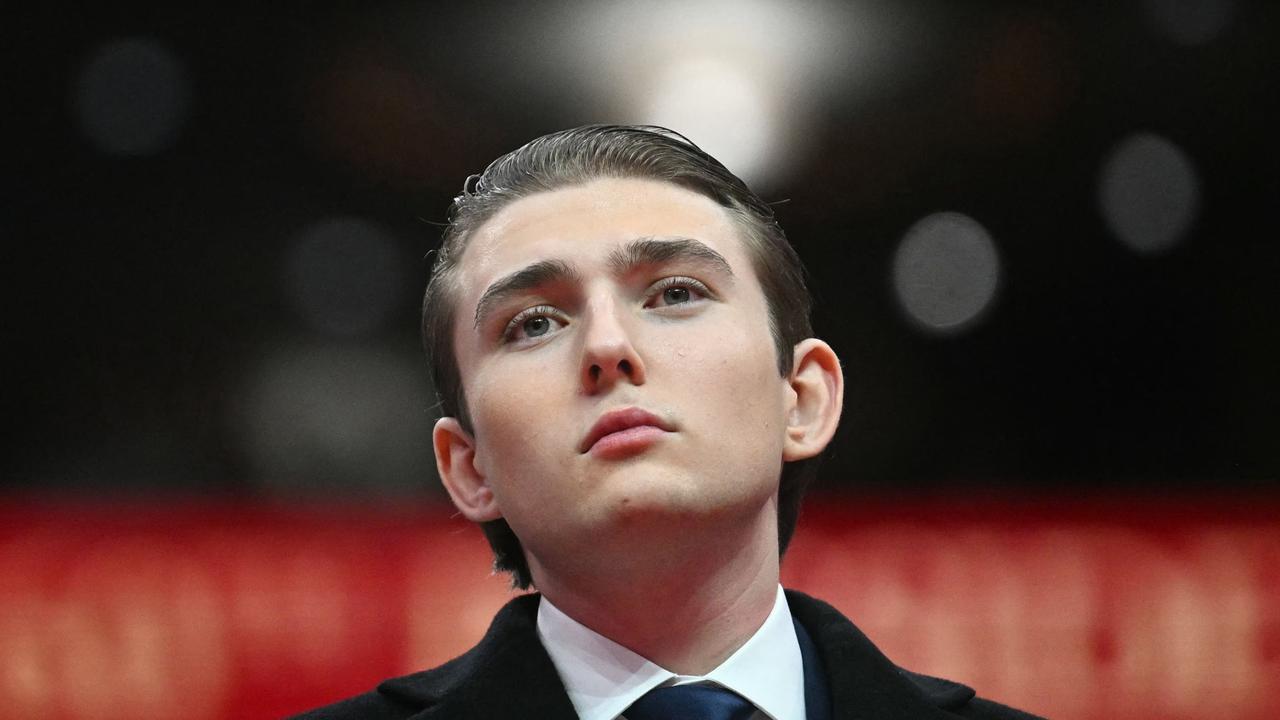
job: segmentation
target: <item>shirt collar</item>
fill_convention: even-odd
[[[537,620],[538,634],[565,685],[570,699],[581,720],[614,720],[628,707],[648,691],[661,685],[709,681],[728,688],[748,699],[773,720],[805,720],[803,662],[785,595],[779,585],[773,609],[762,625],[744,644],[719,666],[704,676],[681,676],[667,670],[588,628],[563,613],[544,597],[540,601]]]

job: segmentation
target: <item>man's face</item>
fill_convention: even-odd
[[[532,196],[513,202],[473,233],[459,269],[455,346],[474,432],[474,463],[537,568],[539,559],[566,556],[617,534],[654,526],[689,527],[689,523],[756,522],[774,534],[775,497],[782,458],[789,383],[779,374],[766,303],[739,228],[722,208],[704,196],[667,183],[633,179],[604,179]]]

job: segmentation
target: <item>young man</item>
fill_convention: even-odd
[[[839,360],[827,343],[812,337],[803,269],[768,207],[719,163],[676,134],[658,128],[590,126],[544,136],[494,162],[456,198],[424,303],[423,332],[444,414],[432,437],[440,475],[459,512],[483,526],[500,568],[511,572],[518,587],[538,589],[507,604],[477,647],[439,668],[385,682],[375,691],[308,714],[311,718],[736,718],[1028,718],[1026,714],[979,699],[964,686],[899,670],[833,608],[779,586],[779,561],[793,530],[812,462],[833,438],[841,412],[843,381]]]

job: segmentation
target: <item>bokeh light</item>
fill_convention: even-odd
[[[434,462],[430,444],[431,422],[428,412],[431,394],[417,355],[369,347],[303,345],[278,348],[263,358],[247,381],[243,404],[233,412],[229,423],[240,433],[263,490],[268,494],[320,501],[349,497],[370,500],[418,495],[434,490]]]
[[[286,283],[292,305],[311,327],[334,336],[360,336],[377,329],[400,300],[405,281],[404,260],[398,252],[395,238],[375,224],[358,218],[340,217],[319,221],[306,228],[298,237],[289,252],[286,269]]]
[[[563,3],[538,26],[539,48],[554,44],[556,49],[528,58],[541,77],[552,78],[549,87],[575,87],[574,99],[587,98],[589,113],[610,121],[654,123],[669,126],[692,139],[759,191],[783,182],[811,149],[813,113],[825,97],[864,99],[870,87],[888,85],[881,67],[900,45],[899,29],[876,8],[839,2],[781,3],[770,0],[661,0],[649,4],[609,0],[593,3]],[[520,28],[522,41],[530,28]]]
[[[927,216],[907,230],[895,254],[893,265],[893,283],[897,297],[908,317],[926,331],[943,334],[954,333],[969,327],[990,304],[995,296],[999,282],[1000,264],[996,247],[988,231],[974,219],[956,212],[942,212]]]
[[[1186,46],[1203,45],[1217,38],[1234,18],[1236,8],[1234,0],[1143,0],[1143,10],[1148,23],[1157,31],[1175,43]]]
[[[758,177],[774,164],[773,154],[778,144],[776,122],[779,111],[768,89],[747,71],[713,57],[687,59],[670,65],[658,80],[641,118],[641,122],[677,129],[736,173],[749,177]]]
[[[1104,220],[1114,235],[1129,248],[1144,255],[1167,251],[1184,237],[1200,211],[1200,181],[1192,161],[1180,148],[1165,138],[1149,133],[1138,133],[1125,139],[1114,148],[1103,163],[1099,180],[1098,198]]]
[[[192,94],[191,84],[185,67],[172,53],[153,40],[146,38],[129,38],[111,42],[99,48],[84,67],[74,87],[73,104],[82,133],[99,151],[116,156],[140,156],[153,155],[169,148],[175,143],[187,118]]]

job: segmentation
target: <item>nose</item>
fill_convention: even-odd
[[[583,336],[581,379],[584,392],[589,395],[605,392],[621,381],[640,386],[645,382],[645,366],[626,327],[625,319],[619,316],[617,307],[610,300],[601,300],[590,307]]]

